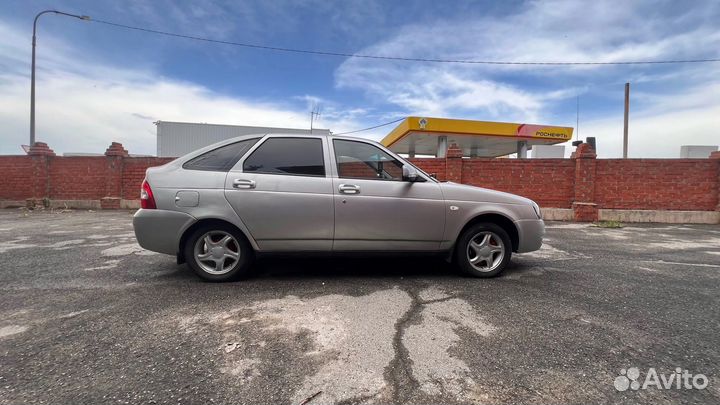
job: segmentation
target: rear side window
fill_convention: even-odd
[[[312,176],[325,176],[325,171],[322,147],[322,140],[317,138],[269,138],[261,145],[244,161],[242,172]]]
[[[223,146],[200,155],[186,162],[183,166],[184,169],[195,170],[218,171],[229,171],[239,160],[260,138],[254,138]]]

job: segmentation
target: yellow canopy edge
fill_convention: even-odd
[[[411,132],[434,134],[452,134],[486,136],[500,136],[517,137],[527,139],[545,139],[556,140],[558,144],[572,139],[573,127],[564,127],[544,125],[466,120],[428,117],[407,117],[394,128],[381,142],[384,146],[389,147]]]

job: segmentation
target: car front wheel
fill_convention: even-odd
[[[467,275],[485,278],[499,275],[505,268],[510,259],[512,250],[510,238],[504,229],[494,223],[480,223],[472,226],[460,236],[455,253],[455,260],[460,269]]]
[[[233,227],[219,224],[200,227],[187,238],[184,249],[184,253],[187,263],[196,274],[205,280],[218,282],[236,279],[247,275],[251,265],[253,253],[251,248],[243,236]]]

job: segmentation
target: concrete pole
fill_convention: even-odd
[[[519,159],[523,159],[527,158],[527,152],[528,150],[527,141],[518,141],[517,144],[517,158]]]
[[[31,75],[31,89],[30,112],[30,142],[29,146],[34,145],[35,141],[35,82],[36,48],[36,30],[37,20],[41,13],[36,16],[33,24],[32,47]]]
[[[409,148],[408,155],[409,158],[415,158],[416,151],[415,144],[414,140],[411,140],[409,144]]]
[[[471,146],[470,157],[472,158],[476,158],[478,155],[478,148],[476,145],[472,145],[474,146]]]
[[[437,158],[445,158],[447,153],[448,145],[447,136],[439,136],[438,139],[438,143],[436,155]]]
[[[626,82],[625,87],[625,92],[624,115],[624,121],[623,144],[623,158],[627,160],[628,154],[628,135],[629,113],[629,100],[630,84]]]

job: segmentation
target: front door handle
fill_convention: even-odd
[[[360,187],[356,185],[346,184],[340,184],[339,187],[339,192],[345,194],[359,194],[360,192]]]
[[[233,182],[233,187],[239,189],[253,189],[256,187],[256,183],[254,180],[240,179],[235,179]]]

